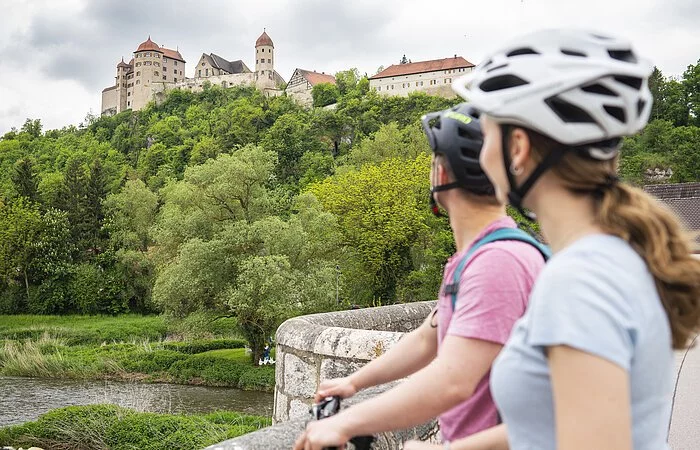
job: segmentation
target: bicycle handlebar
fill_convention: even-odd
[[[314,420],[321,420],[333,416],[339,412],[341,404],[341,399],[338,395],[331,397],[327,397],[320,402],[312,405],[310,412]],[[371,446],[375,439],[373,436],[357,436],[352,438],[349,442],[353,444],[356,450],[370,450]],[[329,447],[322,450],[341,450],[337,447]]]

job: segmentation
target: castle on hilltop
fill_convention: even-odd
[[[205,82],[225,87],[252,85],[271,97],[283,93],[282,87],[284,80],[274,68],[274,43],[264,30],[262,35],[255,42],[255,71],[251,71],[242,60],[229,61],[213,53],[203,53],[196,66],[193,78],[186,78],[186,63],[179,51],[166,48],[153,42],[150,37],[138,47],[129,63],[125,63],[123,59],[117,65],[117,72],[114,85],[103,90],[101,113],[105,115],[113,115],[129,109],[138,110],[144,107],[149,101],[162,99],[167,91],[177,88],[189,90],[195,92],[202,90]]]
[[[196,65],[192,78],[186,78],[186,63],[178,49],[174,50],[157,45],[149,38],[138,46],[128,64],[122,59],[117,65],[115,84],[103,90],[101,113],[105,115],[113,115],[129,109],[139,110],[152,100],[158,102],[164,99],[167,92],[173,89],[181,89],[197,92],[202,90],[207,83],[225,88],[244,85],[253,86],[268,96],[277,96],[285,92],[304,106],[310,106],[314,103],[312,93],[314,86],[325,83],[336,84],[335,77],[327,73],[296,68],[285,87],[285,81],[275,69],[275,50],[273,41],[265,30],[255,42],[255,62],[253,71],[241,60],[230,61],[213,53],[202,53]],[[419,92],[446,97],[455,97],[451,87],[454,78],[472,71],[475,65],[455,53],[454,57],[413,63],[404,56],[399,64],[392,65],[369,78],[370,88],[383,95],[396,96],[406,96],[414,92]]]

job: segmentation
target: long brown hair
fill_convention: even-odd
[[[685,348],[700,328],[700,260],[691,255],[691,235],[685,232],[677,216],[641,189],[619,182],[611,182],[615,177],[618,160],[600,161],[582,156],[575,151],[567,151],[558,164],[551,169],[571,191],[595,197],[597,202],[595,222],[606,232],[624,239],[643,258],[655,280],[658,292],[670,324],[674,349]],[[538,133],[527,130],[531,141],[534,158],[539,162],[554,148],[561,145]]]

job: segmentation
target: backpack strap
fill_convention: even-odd
[[[551,256],[551,251],[548,246],[541,243],[529,234],[522,230],[517,228],[501,228],[493,231],[475,242],[462,258],[453,276],[453,282],[445,287],[445,294],[451,295],[452,312],[455,310],[460,279],[467,262],[476,251],[484,245],[492,242],[508,240],[525,242],[536,248],[542,255],[546,262]]]

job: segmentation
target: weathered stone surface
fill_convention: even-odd
[[[344,377],[353,373],[363,366],[365,364],[356,362],[332,359],[323,359],[321,363],[319,377],[319,381],[321,382],[328,379]]]
[[[290,402],[289,413],[289,420],[303,419],[307,419],[311,416],[309,412],[312,401],[310,399],[308,403],[303,402],[299,400],[295,399]]]
[[[306,407],[306,416],[300,419],[294,419],[236,438],[209,447],[205,450],[254,450],[285,449],[292,448],[294,442],[303,429],[310,416]],[[376,436],[377,440],[373,446],[373,450],[400,450],[404,441],[411,439],[427,440],[436,443],[437,427],[434,421],[427,424],[394,433],[387,433]],[[348,400],[344,401],[343,408],[377,395],[395,384],[390,384],[369,389]]]
[[[317,378],[316,367],[292,354],[286,354],[284,361],[284,380],[285,394],[292,397],[300,397],[311,398],[316,391],[317,383]]]
[[[356,330],[333,327],[325,330],[318,336],[313,352],[318,355],[333,356],[365,360],[372,360],[384,353],[402,337],[403,333],[382,331]]]
[[[288,414],[288,399],[286,395],[281,392],[276,387],[275,392],[275,399],[273,416],[273,420],[275,423],[285,421],[289,419]]]
[[[285,347],[278,345],[276,348],[276,358],[275,371],[275,381],[276,389],[284,390],[284,361],[286,354]]]

